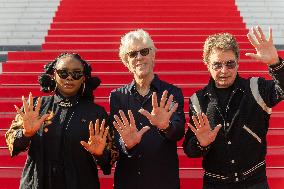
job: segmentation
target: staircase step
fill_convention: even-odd
[[[12,158],[10,156],[9,152],[7,148],[0,148],[0,159],[1,157],[0,167],[22,167],[26,161],[26,157],[27,153],[24,152]],[[282,160],[284,157],[284,147],[268,147],[268,150],[266,158],[266,162],[268,167],[284,167],[284,163]],[[179,159],[179,167],[182,168],[201,168],[202,166],[202,158],[189,158],[184,154],[183,150],[180,146],[178,149]]]
[[[181,22],[143,22],[132,22],[134,23],[126,22],[121,23],[115,22],[107,22],[109,23],[103,22],[80,23],[64,22],[59,23],[55,22],[57,23],[51,23],[50,29],[77,29],[75,28],[85,29],[107,28],[160,28],[158,29],[167,28],[219,28],[227,28],[229,23],[231,29],[236,28],[241,28],[245,29],[245,25],[246,24],[237,22],[235,23],[229,22],[225,23],[211,22],[189,22],[185,23]]]
[[[236,16],[235,15],[229,16],[198,16],[200,17],[194,16],[184,16],[168,15],[163,17],[151,15],[147,15],[143,16],[139,15],[132,15],[131,17],[124,15],[108,15],[103,17],[94,15],[84,15],[86,16],[79,15],[75,16],[77,17],[71,16],[58,15],[57,17],[53,18],[53,22],[71,22],[69,21],[76,22],[90,22],[94,21],[101,22],[127,22],[125,21],[132,22],[138,21],[143,22],[153,22],[157,21],[162,22],[166,21],[167,22],[193,22],[197,20],[200,22],[226,22],[230,21],[235,22],[242,22],[242,17]]]
[[[178,84],[203,84],[203,85],[207,83],[209,79],[209,75],[206,71],[202,72],[197,72],[186,71],[182,72],[172,72],[174,73],[166,72],[156,72],[160,78],[171,83]],[[31,73],[15,72],[10,73],[4,73],[0,75],[0,83],[5,84],[11,84],[15,85],[20,84],[36,84],[40,73],[35,72]],[[133,77],[130,73],[126,72],[96,72],[92,74],[98,76],[102,80],[103,84],[113,85],[114,84],[126,84],[132,81]],[[268,73],[264,71],[264,72],[255,73],[251,72],[240,72],[240,76],[247,78],[250,76],[257,76],[262,77],[267,79],[271,79]],[[121,78],[118,80],[113,80],[114,76],[116,78]],[[178,73],[179,77],[175,77]]]
[[[83,50],[104,49],[118,49],[120,44],[119,40],[118,42],[82,42],[78,43],[78,42],[74,43],[70,42],[65,42],[61,43],[55,42],[44,43],[42,46],[43,51],[44,50],[60,50],[64,51],[75,50]],[[204,45],[204,42],[156,42],[155,45],[158,49],[198,49],[202,50]],[[252,49],[253,51],[254,47],[248,42],[240,42],[239,45],[240,49]]]
[[[52,36],[47,36],[45,37],[45,41],[46,43],[59,42],[73,42],[71,43],[80,42],[98,42],[96,43],[103,42],[120,42],[121,36],[119,35],[84,35],[80,36],[76,35],[72,36],[58,35],[50,35]],[[155,43],[160,42],[204,42],[208,36],[206,35],[151,35],[152,38]],[[248,42],[248,39],[246,35],[239,35],[235,36],[238,42]]]
[[[136,8],[131,10],[127,9],[117,9],[113,10],[97,9],[96,11],[83,9],[78,9],[62,10],[59,6],[59,10],[56,12],[55,16],[63,16],[86,15],[86,16],[91,14],[94,15],[108,16],[109,15],[129,15],[129,16],[133,15],[148,16],[146,15],[157,16],[161,16],[161,17],[170,15],[181,16],[186,14],[188,16],[201,16],[206,14],[208,15],[212,15],[217,14],[220,16],[240,16],[240,14],[238,10],[237,12],[237,8],[224,10],[225,9],[219,9],[219,12],[215,7],[216,11],[211,9],[213,8],[211,7],[210,6],[210,11],[208,8],[201,10],[197,9],[193,10],[187,9],[189,8],[181,9],[171,9],[165,10],[157,8],[155,9],[149,9],[145,10],[139,9]]]
[[[180,170],[181,184],[181,188],[188,188],[189,185],[192,189],[198,189],[202,188],[202,179],[203,171],[199,169],[183,169],[185,170]],[[6,187],[10,189],[18,188],[19,184],[19,180],[22,168],[3,168],[1,169],[0,170],[0,175],[7,175],[11,177],[7,177],[9,178],[2,176],[0,179],[2,182],[1,186]],[[267,174],[271,189],[280,189],[282,185],[283,187],[284,181],[283,177],[280,176],[284,174],[284,169],[282,168],[267,168]],[[113,172],[111,176],[104,176],[100,171],[99,174],[102,189],[103,188],[112,188],[113,180]]]
[[[154,70],[160,72],[165,72],[172,71],[173,68],[175,68],[175,71],[187,71],[191,70],[200,71],[207,71],[207,68],[202,61],[186,61],[182,62],[167,60],[169,61],[162,61],[156,60]],[[43,66],[50,61],[36,61],[32,62],[26,61],[9,61],[2,64],[2,69],[4,73],[7,72],[43,72]],[[100,61],[87,61],[92,67],[95,72],[124,72],[128,71],[126,67],[120,62],[116,61],[112,62],[108,61],[104,62]],[[245,61],[241,61],[239,64],[239,69],[242,73],[242,71],[256,71],[254,72],[263,71],[267,71],[267,66],[264,64],[256,62]],[[26,68],[29,67],[29,69]]]
[[[207,68],[202,61],[188,61],[184,62],[180,61],[181,62],[175,61],[162,61],[156,60],[154,70],[158,72],[170,72],[174,67],[176,72],[193,70],[198,71],[207,71]],[[48,61],[37,61],[33,62],[25,61],[19,61],[11,62],[12,61],[2,64],[2,69],[4,73],[7,72],[37,72],[42,73],[44,65],[48,63]],[[95,61],[88,61],[92,68],[95,72],[124,72],[128,71],[126,67],[120,62],[113,62],[107,61],[109,62]],[[256,71],[254,72],[263,71],[267,71],[267,65],[258,62],[241,61],[239,64],[239,71],[243,72],[244,71]],[[29,67],[29,69],[26,68]]]
[[[19,107],[23,106],[22,105],[22,102],[20,98],[4,98],[6,99],[0,98],[0,112],[14,112],[15,110],[14,105],[16,105]],[[108,96],[104,97],[98,98],[96,100],[96,103],[104,107],[109,113],[109,101]],[[282,102],[281,102],[272,109],[273,111],[273,113],[282,113],[284,117],[284,101]],[[189,101],[188,97],[185,97],[184,102],[184,111],[187,112],[188,112],[189,108]],[[280,126],[282,124],[278,124],[280,128]],[[21,94],[24,95],[29,95],[27,94]],[[284,128],[284,125],[281,126]]]
[[[275,147],[283,145],[284,148],[284,144],[284,129],[279,129],[275,130],[270,130],[268,131],[267,140],[268,144],[270,147],[273,146]],[[0,147],[2,147],[6,146],[6,142],[4,136],[7,130],[8,129],[2,129],[4,130],[0,130]],[[178,146],[182,146],[182,144],[183,140],[179,140],[181,141],[178,141]],[[6,128],[9,127],[8,125]],[[284,156],[283,157],[284,159]]]
[[[216,28],[199,29],[191,28],[184,29],[178,28],[180,29],[174,28],[161,29],[157,28],[144,28],[146,31],[150,33],[150,35],[208,35],[206,36],[213,34],[222,32],[226,32],[230,33],[234,35],[246,35],[249,31],[244,29]],[[72,35],[119,35],[123,35],[128,32],[132,29],[138,29],[136,28],[122,28],[118,29],[101,29],[103,30],[97,29],[90,29],[86,30],[76,29],[66,29],[48,30],[48,36],[57,35],[67,35],[65,36]]]
[[[160,49],[158,53],[156,55],[156,59],[164,60],[168,60],[170,59],[174,61],[175,60],[201,60],[202,56],[202,52],[203,53],[201,49]],[[57,51],[53,50],[53,51],[31,52],[32,51],[20,52],[12,52],[8,53],[8,58],[10,61],[25,60],[52,60],[56,57],[61,53],[61,51]],[[118,49],[97,49],[93,50],[76,50],[78,51],[71,50],[67,52],[76,52],[80,54],[84,59],[89,60],[114,60],[118,61]],[[253,49],[243,50],[241,48],[240,53],[240,57],[243,57],[243,60],[248,60],[250,59],[245,56],[245,52],[246,53],[252,52],[255,53]],[[281,53],[284,54],[284,51],[279,51],[279,56],[281,56]]]

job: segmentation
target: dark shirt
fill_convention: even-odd
[[[64,157],[65,137],[67,137],[66,132],[74,115],[71,107],[76,106],[79,101],[79,97],[75,96],[70,98],[66,98],[59,93],[54,95],[54,99],[50,105],[50,109],[54,114],[52,121],[52,123],[45,128],[43,133],[44,141],[43,139],[44,147],[44,166],[45,164],[44,172],[45,182],[45,189],[54,188],[52,189],[61,188],[66,188],[65,184],[66,180],[65,181]]]
[[[227,88],[216,88],[216,86],[214,87],[218,101],[218,105],[220,106],[222,114],[225,116],[226,116],[226,112],[228,105],[229,107],[228,101],[229,103],[229,99],[233,90],[233,86],[231,86]]]
[[[136,126],[138,130],[145,126],[150,126],[150,129],[142,137],[141,142],[131,149],[132,150],[127,151],[118,133],[115,133],[115,142],[119,149],[120,153],[116,166],[114,180],[115,189],[131,189],[135,188],[140,189],[146,189],[150,188],[161,189],[176,189],[180,187],[179,180],[179,170],[177,150],[177,146],[176,142],[182,138],[184,134],[184,130],[185,118],[183,110],[184,101],[181,89],[160,80],[156,75],[150,85],[150,91],[146,96],[142,97],[135,88],[135,81],[111,92],[110,99],[110,118],[113,118],[113,115],[119,115],[117,111],[122,110],[126,113],[130,109],[134,116],[136,122]],[[164,90],[168,90],[169,94],[173,94],[174,98],[174,101],[178,103],[178,110],[174,113],[170,119],[170,127],[164,131],[160,131],[157,127],[153,126],[146,117],[139,113],[138,110],[142,108],[150,112],[152,111],[152,102],[151,98],[154,91],[157,92],[158,102],[160,101],[162,94]]]

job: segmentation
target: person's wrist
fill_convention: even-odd
[[[103,155],[103,151],[99,152],[93,152],[92,155],[96,157],[99,157]]]
[[[136,141],[129,144],[130,143],[124,143],[127,150],[131,150],[132,148],[138,144],[138,141]]]
[[[199,149],[203,151],[206,150],[208,150],[210,146],[210,144],[207,145],[199,142],[200,141],[196,140],[196,143]]]
[[[280,64],[281,62],[278,56],[274,58],[269,62],[267,64],[270,66],[274,66]]]
[[[167,125],[165,125],[160,128],[161,131],[163,132],[167,132],[169,128],[169,124]]]
[[[29,132],[27,132],[24,128],[23,131],[23,135],[28,138],[32,137],[34,134],[35,133]]]

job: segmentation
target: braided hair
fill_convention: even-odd
[[[83,93],[82,96],[83,97],[93,101],[94,100],[93,91],[94,90],[100,85],[101,81],[98,77],[92,77],[91,74],[92,69],[90,65],[84,60],[83,60],[79,54],[75,53],[62,53],[51,62],[50,62],[44,66],[44,72],[43,74],[39,76],[38,81],[41,87],[41,91],[46,93],[50,93],[54,91],[56,88],[56,82],[53,77],[53,76],[55,69],[56,63],[65,58],[68,57],[74,58],[74,59],[79,61],[83,66],[83,71],[85,78],[85,86],[84,90],[82,86],[81,85],[80,91]]]

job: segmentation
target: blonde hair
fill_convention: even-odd
[[[232,34],[228,33],[216,33],[218,34],[211,35],[207,38],[204,44],[203,51],[203,60],[205,64],[208,64],[209,62],[209,58],[213,50],[216,49],[223,51],[225,51],[232,50],[235,55],[237,59],[238,62],[239,58],[239,49],[238,44],[236,40]]]

